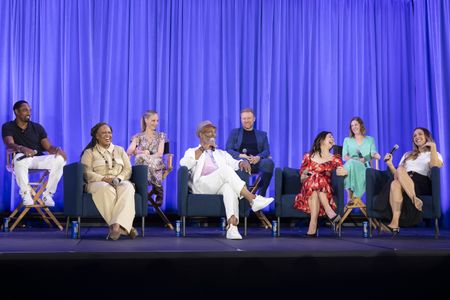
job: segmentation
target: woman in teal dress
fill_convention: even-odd
[[[348,191],[348,202],[352,203],[352,199],[361,197],[365,193],[366,173],[366,168],[371,167],[370,162],[373,159],[380,159],[380,155],[377,151],[373,137],[366,135],[366,130],[363,121],[360,117],[353,117],[350,123],[350,136],[344,139],[342,155],[345,162],[344,167],[348,173],[344,180],[345,189]]]

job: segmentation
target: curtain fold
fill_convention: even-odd
[[[132,135],[140,130],[140,117],[146,109],[156,109],[160,116],[160,130],[167,133],[177,163],[187,148],[199,143],[195,134],[196,125],[203,119],[209,119],[218,125],[218,144],[223,148],[230,130],[240,125],[239,110],[250,106],[256,110],[256,127],[268,132],[272,155],[277,167],[299,167],[303,153],[308,151],[315,136],[321,130],[332,131],[339,145],[348,134],[349,120],[355,115],[363,117],[370,136],[374,137],[381,155],[390,150],[394,144],[400,144],[400,152],[411,150],[412,130],[418,126],[430,127],[445,162],[442,174],[442,199],[445,226],[450,227],[449,170],[450,146],[448,142],[449,133],[450,65],[450,3],[444,0],[330,0],[314,1],[292,0],[194,0],[190,1],[170,0],[69,0],[62,1],[40,0],[31,1],[5,0],[0,2],[0,119],[2,124],[14,118],[12,106],[15,101],[26,98],[32,106],[32,119],[44,125],[52,142],[66,150],[70,162],[78,161],[81,151],[90,139],[90,128],[99,121],[109,122],[113,128],[113,142],[126,148]],[[0,210],[9,211],[19,200],[9,173],[0,171]],[[166,181],[166,199],[163,209],[176,211],[176,171]],[[56,196],[57,209],[62,210],[62,184]],[[393,161],[397,164],[401,156],[397,152]],[[0,147],[0,156],[5,157],[5,147]],[[0,169],[5,170],[5,160],[1,159]]]

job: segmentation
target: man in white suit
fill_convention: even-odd
[[[180,161],[180,165],[188,168],[190,176],[188,184],[192,192],[196,194],[218,194],[223,195],[223,199],[228,222],[226,239],[243,239],[237,228],[239,213],[239,199],[244,198],[249,201],[253,211],[258,211],[269,205],[275,199],[252,194],[246,187],[244,181],[242,181],[235,171],[239,169],[243,170],[247,172],[251,172],[251,167],[247,160],[236,160],[227,152],[222,150],[216,149],[215,139],[216,135],[216,128],[211,121],[206,120],[200,123],[197,128],[197,134],[200,140],[200,145],[194,148],[190,148],[185,152],[184,156]]]

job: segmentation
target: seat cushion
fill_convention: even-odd
[[[296,195],[297,194],[286,194],[281,196],[281,204],[282,202],[281,211],[281,215],[276,217],[286,217],[301,218],[305,218],[309,217],[309,215],[300,210],[294,208],[294,203]]]

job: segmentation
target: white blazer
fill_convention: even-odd
[[[185,153],[183,157],[180,161],[180,166],[184,166],[188,168],[189,172],[189,180],[188,184],[192,191],[196,192],[196,186],[201,175],[205,161],[206,151],[202,153],[198,160],[195,159],[195,151],[200,148],[200,145],[194,148],[189,148]],[[226,165],[227,165],[234,169],[235,171],[239,169],[239,164],[241,160],[235,160],[227,151],[217,149],[213,152],[213,156],[219,168],[221,168]]]

